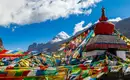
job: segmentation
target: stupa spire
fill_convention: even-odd
[[[107,21],[108,19],[105,15],[105,9],[106,8],[102,7],[102,14],[100,19],[98,20],[101,21]]]

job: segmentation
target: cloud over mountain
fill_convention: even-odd
[[[110,19],[107,21],[114,22],[120,22],[118,21],[123,20],[119,17],[118,17],[114,19]]]
[[[76,33],[89,27],[93,25],[92,24],[91,22],[89,23],[84,27],[83,26],[85,22],[83,21],[80,22],[75,25],[73,35],[77,34]]]
[[[63,18],[67,17],[72,14],[89,14],[87,15],[91,14],[92,10],[92,6],[93,7],[102,0],[0,0],[0,17],[1,17],[0,21],[0,25],[5,26],[12,24],[24,25],[27,24],[43,22],[43,21],[50,20],[59,19],[57,18],[63,17]]]

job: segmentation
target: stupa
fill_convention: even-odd
[[[105,15],[105,8],[102,8],[102,13],[101,18],[100,18],[98,23],[95,24],[94,30],[95,36],[89,40],[89,41],[86,45],[86,51],[85,51],[87,56],[100,55],[106,51],[110,52],[111,54],[115,54],[114,55],[119,57],[123,59],[124,60],[126,60],[126,52],[128,49],[127,43],[123,40],[117,35],[116,36],[114,32],[115,28],[115,25],[107,21],[108,19]]]

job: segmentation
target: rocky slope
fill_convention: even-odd
[[[127,18],[122,20],[118,22],[117,22],[115,26],[119,31],[121,33],[129,38],[130,38],[130,18]]]

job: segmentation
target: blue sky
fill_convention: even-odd
[[[85,22],[84,26],[91,22],[93,23],[98,20],[101,14],[101,8],[103,5],[106,9],[106,14],[108,18],[113,19],[119,17],[123,18],[122,19],[126,18],[130,16],[130,7],[129,2],[130,4],[130,0],[102,0],[102,1],[98,3],[97,2],[95,7],[91,7],[92,11],[93,12],[89,15],[81,14],[71,14],[66,18],[58,17],[57,19],[51,20],[40,21],[37,23],[33,22],[28,24],[23,24],[23,25],[15,23],[16,24],[10,24],[12,23],[7,24],[10,25],[8,29],[6,25],[1,24],[0,31],[0,36],[2,39],[4,43],[4,47],[7,49],[14,49],[20,48],[26,50],[27,50],[27,47],[34,42],[40,43],[44,43],[50,40],[56,35],[60,32],[63,31],[70,35],[72,35],[74,30],[75,24],[76,24],[82,21],[86,21]],[[13,29],[15,25],[16,27],[14,31],[12,31],[12,27]]]

